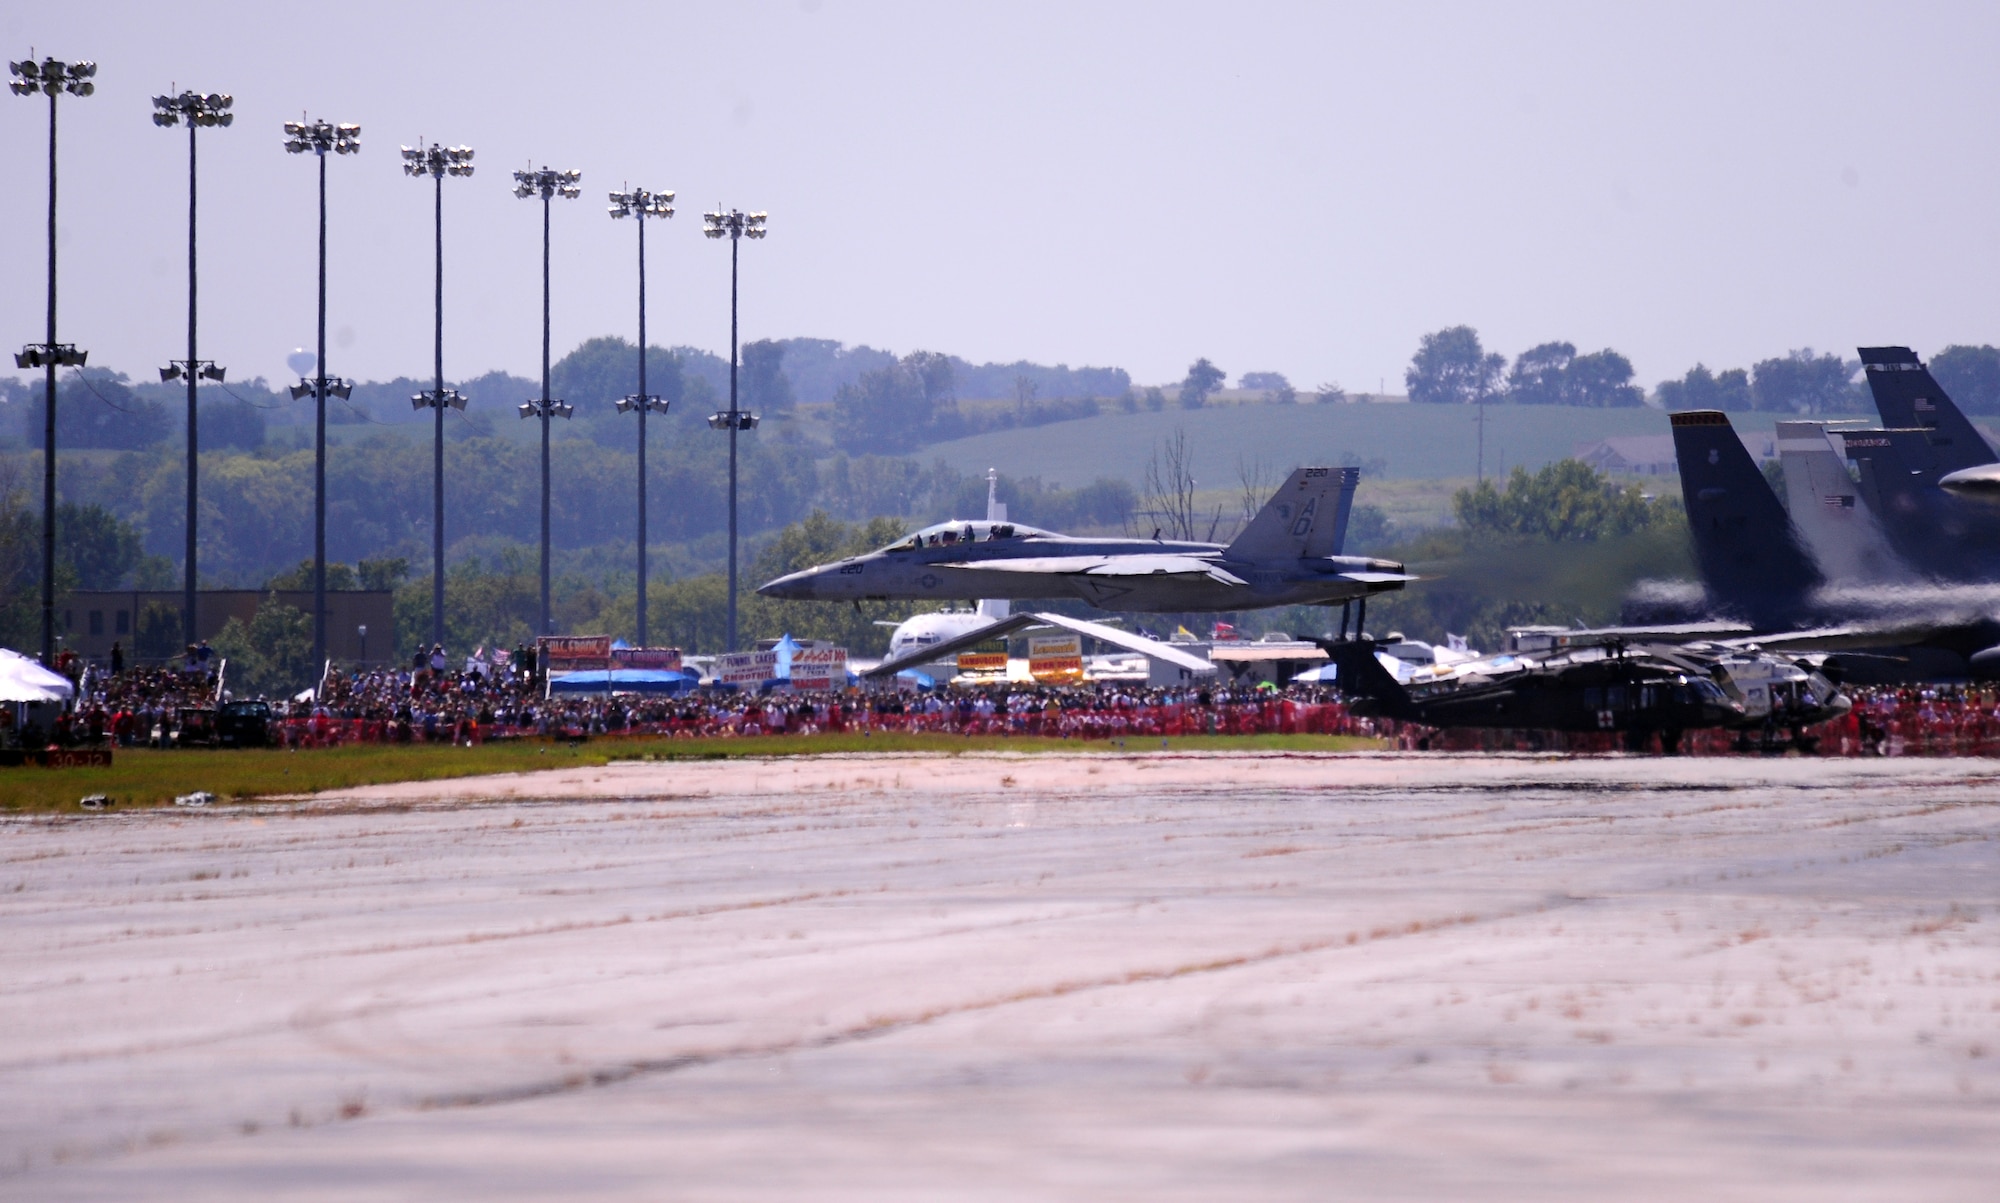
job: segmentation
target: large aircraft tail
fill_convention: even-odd
[[[1940,386],[1916,354],[1908,347],[1861,347],[1860,352],[1868,385],[1886,429],[1924,428],[1927,432],[1943,473],[1994,462],[1996,458],[1989,444]]]
[[[1338,491],[1334,523],[1326,551],[1317,551],[1315,542],[1309,541],[1307,555],[1329,555],[1336,556],[1344,554],[1345,541],[1352,512],[1353,499],[1360,477],[1360,469],[1356,467],[1344,467],[1338,470]]]
[[[1350,698],[1366,699],[1371,712],[1386,717],[1404,720],[1416,720],[1417,712],[1406,689],[1385,669],[1376,656],[1377,642],[1363,638],[1353,640],[1325,641],[1321,643],[1335,669],[1335,686]]]
[[[997,470],[990,467],[987,474],[988,492],[986,518],[989,522],[1005,522],[1008,516],[1006,504],[997,498]],[[1011,611],[1009,598],[983,599],[976,602],[976,612],[995,621],[1009,617]]]
[[[1862,494],[1881,522],[1893,546],[1919,573],[1945,580],[1990,580],[2000,575],[2000,516],[1984,503],[1964,501],[1940,489],[1937,482],[1943,473],[1931,432],[1920,428],[1841,432],[1845,453],[1860,469]]]
[[[1829,440],[1825,420],[1796,420],[1776,423],[1776,444],[1783,468],[1788,512],[1826,579],[1836,583],[1875,583],[1908,581],[1912,575],[1904,561],[1896,554],[1875,512]]]
[[[1715,411],[1689,411],[1670,415],[1690,532],[1705,583],[1714,602],[1761,625],[1795,622],[1808,595],[1822,583],[1822,577],[1766,479],[1735,432],[1726,414]]]
[[[1358,469],[1296,468],[1226,550],[1230,560],[1265,561],[1333,555],[1343,537]]]

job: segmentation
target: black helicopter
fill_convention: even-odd
[[[1750,715],[1700,665],[1681,656],[1613,644],[1571,648],[1546,656],[1503,656],[1462,667],[1451,676],[1403,686],[1376,659],[1377,640],[1361,638],[1325,642],[1341,690],[1361,703],[1358,712],[1441,728],[1457,727],[1622,733],[1628,748],[1640,751],[1656,733],[1664,752],[1674,754],[1686,730],[1743,726]]]

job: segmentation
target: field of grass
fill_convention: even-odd
[[[0,809],[11,811],[78,811],[80,798],[102,792],[122,808],[167,805],[177,796],[204,789],[227,801],[315,793],[364,785],[603,765],[612,761],[739,758],[866,752],[958,754],[963,752],[1094,753],[1123,751],[1117,741],[986,736],[830,734],[826,735],[715,739],[603,738],[572,745],[562,742],[512,741],[469,748],[431,745],[357,746],[308,750],[167,751],[121,748],[109,768],[52,769],[32,767],[0,769]],[[1353,751],[1379,748],[1380,741],[1350,737],[1261,735],[1176,737],[1166,742],[1173,751]],[[1127,739],[1129,750],[1157,750],[1157,737]]]

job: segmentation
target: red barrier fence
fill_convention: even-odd
[[[1473,729],[1441,730],[1352,715],[1344,704],[1275,697],[1205,706],[1192,703],[1146,705],[1096,701],[1080,707],[1072,697],[1001,713],[968,697],[928,699],[894,699],[879,711],[873,698],[816,699],[807,708],[796,698],[754,702],[740,710],[712,709],[698,702],[574,713],[552,708],[520,723],[479,722],[469,717],[433,715],[410,721],[321,717],[274,719],[269,728],[270,743],[286,747],[443,742],[465,745],[510,738],[582,738],[606,734],[669,738],[718,737],[852,731],[1043,737],[1074,739],[1170,738],[1191,735],[1300,734],[1382,736],[1409,750],[1607,752],[1625,747],[1624,737],[1608,732],[1564,733]],[[1821,755],[2000,756],[2000,694],[1906,690],[1865,694],[1845,718],[1808,729],[1805,741]],[[1685,733],[1679,750],[1686,755],[1723,755],[1751,746],[1776,748],[1790,743],[1790,732],[1750,733],[1710,730]]]

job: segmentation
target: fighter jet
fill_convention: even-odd
[[[1692,411],[1670,415],[1691,536],[1713,615],[1741,621],[1740,636],[1755,636],[1765,649],[1844,652],[1850,678],[1901,679],[2000,671],[2000,590],[1830,581],[1807,549],[1794,523],[1722,412]],[[1644,638],[1643,630],[1627,630],[1627,637]]]
[[[1415,579],[1399,562],[1338,555],[1359,470],[1312,467],[1297,469],[1230,544],[1154,539],[1072,537],[1016,523],[956,520],[924,528],[888,548],[784,576],[759,587],[760,595],[796,600],[1076,598],[1102,610],[1159,612],[1226,611],[1305,604],[1330,605],[1365,599]]]

